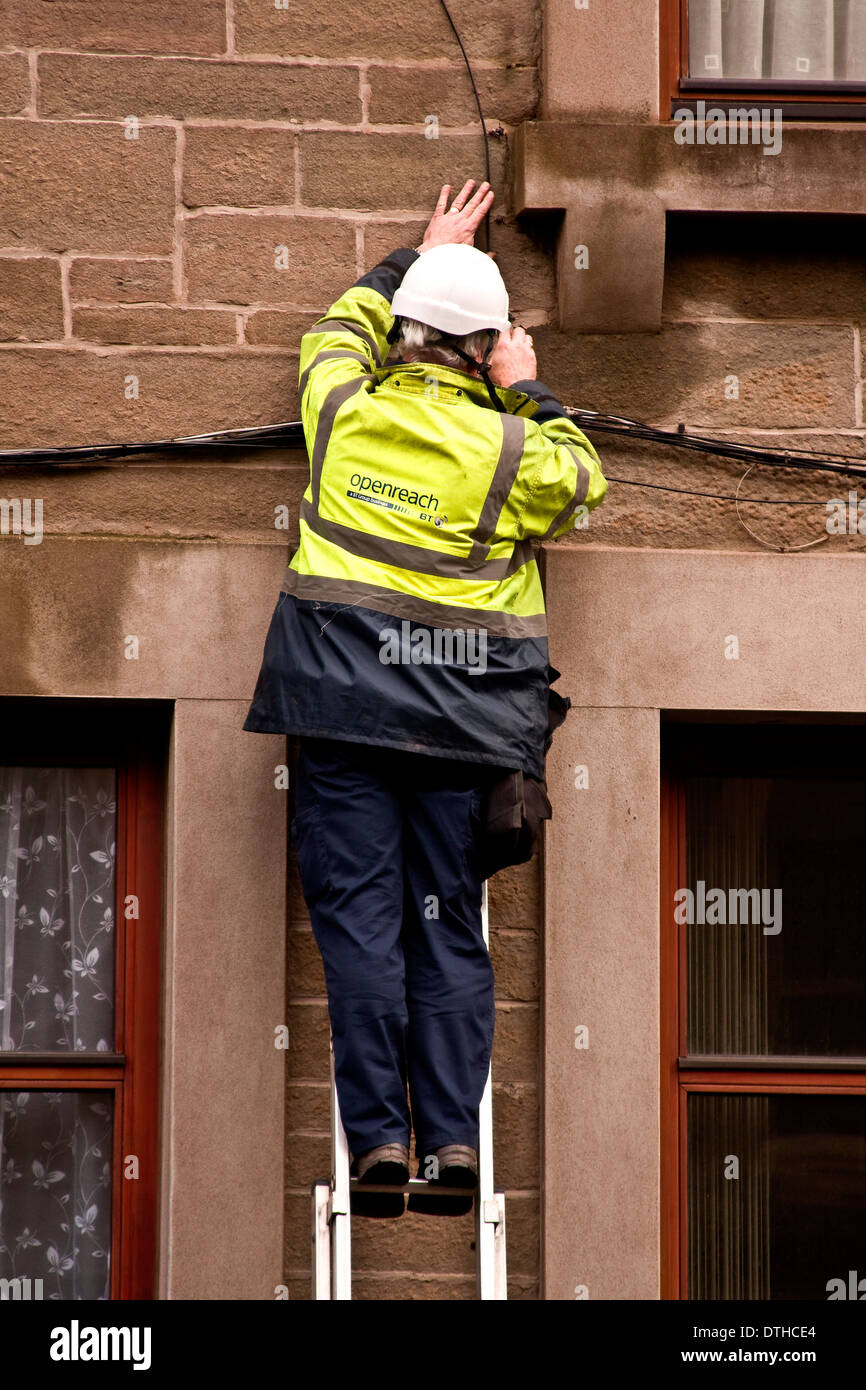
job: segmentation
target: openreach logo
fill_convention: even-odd
[[[675,907],[674,919],[678,924],[699,925],[748,925],[763,924],[763,935],[778,935],[782,929],[782,889],[732,888],[727,891],[721,888],[707,888],[705,881],[698,879],[694,891],[688,888],[679,888],[674,895]]]
[[[782,147],[782,108],[735,108],[707,107],[705,100],[698,100],[695,113],[687,108],[679,108],[672,117],[676,125],[674,136],[676,143],[683,145],[763,145],[763,155],[779,155]]]
[[[403,620],[399,631],[393,627],[382,629],[379,634],[380,645],[379,660],[383,665],[451,665],[465,667],[470,675],[485,673],[487,666],[487,632],[483,629],[414,628],[408,620]]]
[[[132,1362],[134,1370],[148,1370],[151,1365],[151,1327],[110,1327],[80,1326],[79,1320],[72,1320],[69,1327],[56,1326],[51,1332],[50,1358],[56,1361],[119,1361]]]
[[[0,498],[0,534],[7,535],[23,536],[25,545],[39,545],[43,538],[43,499],[17,498]]]

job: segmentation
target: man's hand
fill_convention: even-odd
[[[490,378],[496,386],[507,387],[520,380],[536,380],[537,366],[532,337],[519,325],[501,332],[490,358]]]
[[[433,215],[428,225],[421,245],[416,248],[420,254],[435,246],[451,244],[463,244],[474,245],[475,232],[493,203],[495,195],[487,182],[482,182],[474,195],[470,196],[475,185],[475,180],[468,180],[460,192],[455,196],[451,209],[446,211],[450,189],[449,185],[443,186]]]

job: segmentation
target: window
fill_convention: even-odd
[[[861,116],[866,95],[866,4],[861,0],[662,0],[663,95],[670,97],[670,112],[663,111],[663,118],[684,106],[695,110],[697,100],[711,100],[715,108],[746,99],[761,99],[762,104],[781,108],[784,116],[848,119]]]
[[[0,1198],[0,1275],[4,1296],[68,1300],[137,1299],[154,1297],[157,1139],[162,762],[166,728],[158,710],[124,701],[124,714],[106,702],[0,701]]]
[[[866,1204],[866,949],[866,753],[862,729],[855,726],[670,723],[664,726],[662,917],[664,1272],[665,1297],[702,1299],[848,1299],[852,1272],[866,1294]]]

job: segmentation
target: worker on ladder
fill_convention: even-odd
[[[488,184],[469,180],[449,207],[446,184],[419,247],[396,249],[339,298],[302,338],[298,387],[311,473],[300,511],[300,543],[287,570],[267,634],[261,670],[244,729],[290,735],[297,753],[294,833],[301,881],[326,975],[338,1099],[352,1160],[352,1213],[394,1217],[404,1212],[404,1192],[363,1192],[362,1186],[408,1184],[411,1131],[426,1189],[409,1197],[409,1209],[459,1215],[473,1200],[447,1191],[477,1184],[478,1117],[494,1036],[494,980],[481,922],[481,884],[500,866],[526,858],[544,810],[544,763],[551,730],[569,702],[552,693],[543,596],[531,541],[565,535],[579,510],[600,504],[607,487],[596,452],[548,388],[537,381],[532,337],[510,326],[507,290],[494,260],[474,247],[474,235],[495,197]]]

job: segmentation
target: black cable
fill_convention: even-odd
[[[198,447],[284,447],[301,446],[305,443],[302,422],[298,421],[264,426],[245,427],[224,431],[166,439],[113,444],[52,447],[10,450],[0,450],[0,465],[9,464],[20,466],[42,463],[84,463],[94,460],[118,459],[132,454],[152,452],[179,452]]]
[[[485,178],[489,185],[491,179],[489,149],[489,139],[477,87],[469,59],[461,37],[448,8],[444,0],[439,0],[462,53],[472,87],[484,141],[485,171]],[[489,209],[483,221],[484,233],[483,238],[484,244],[480,249],[486,252],[490,250],[490,242]]]
[[[139,453],[160,452],[180,452],[199,447],[276,448],[304,447],[305,443],[302,422],[293,421],[166,439],[115,444],[49,447],[0,451],[0,465],[26,466],[52,463],[85,464],[118,459]],[[866,477],[866,469],[857,469],[845,455],[822,455],[794,449],[781,452],[688,434],[683,431],[666,431],[621,417],[611,416],[565,407],[568,417],[590,429],[672,446],[766,466],[797,471],[808,470],[829,471],[858,478]],[[610,482],[718,500],[736,500],[733,495],[710,493],[606,475]],[[744,502],[779,505],[819,505],[815,502],[783,499],[739,498]]]
[[[586,417],[591,427],[609,432],[626,433],[622,426],[629,426],[628,432],[634,432],[636,437],[667,442],[687,447],[708,442],[734,448],[757,448],[758,446],[741,444],[736,441],[727,441],[710,439],[688,431],[681,425],[677,431],[667,431],[622,417],[597,414],[565,406],[566,412],[572,419],[579,415]],[[777,450],[767,451],[783,459],[792,459],[796,462],[797,456],[807,459],[826,459],[846,461],[853,459],[851,455],[840,453],[836,454],[822,450],[811,450],[790,446],[783,451]],[[852,461],[866,461],[865,457]],[[609,429],[606,422],[613,422]],[[710,450],[701,449],[704,453]]]
[[[866,469],[857,468],[858,463],[866,464],[866,458],[854,459],[847,455],[812,452],[795,448],[780,450],[763,449],[757,446],[686,433],[684,429],[667,431],[622,417],[611,416],[565,407],[566,414],[569,418],[591,430],[673,446],[716,456],[793,470],[817,470],[866,477]]]

